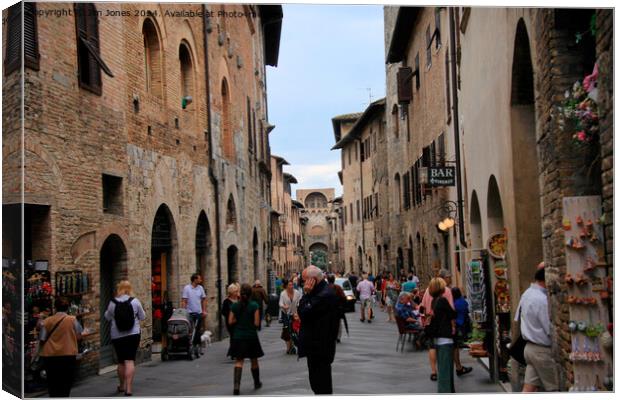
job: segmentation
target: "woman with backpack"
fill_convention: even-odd
[[[240,296],[240,300],[232,305],[229,320],[230,325],[234,325],[230,354],[235,359],[234,374],[234,395],[239,395],[243,364],[245,358],[251,359],[251,370],[254,382],[254,388],[258,389],[262,387],[259,377],[259,369],[258,358],[263,356],[264,354],[258,338],[257,330],[260,324],[260,318],[259,305],[255,302],[251,300],[252,292],[252,288],[248,283],[241,285]]]
[[[111,336],[112,342],[117,358],[118,363],[117,372],[119,380],[119,384],[116,390],[120,393],[124,392],[125,396],[132,396],[132,385],[135,373],[135,360],[137,351],[140,341],[140,321],[145,320],[145,313],[140,301],[132,296],[132,287],[129,281],[123,280],[117,284],[116,297],[110,301],[107,310],[104,315],[107,320],[111,322]]]

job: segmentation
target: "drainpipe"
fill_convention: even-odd
[[[362,270],[364,269],[364,263],[366,255],[365,248],[365,228],[363,212],[363,207],[364,203],[363,196],[364,191],[363,178],[363,162],[361,158],[361,150],[360,152],[359,164],[360,166],[360,198],[362,229],[362,258],[361,262]],[[359,138],[355,141],[361,145],[361,138]],[[365,157],[366,159],[366,152]]]
[[[462,187],[461,166],[460,143],[459,115],[458,106],[456,63],[456,33],[454,11],[454,7],[449,7],[450,44],[451,74],[451,79],[453,87],[452,94],[452,99],[454,119],[454,132],[455,148],[456,168],[458,208],[459,240],[462,247],[467,249],[467,244],[465,238],[464,227],[463,198]]]
[[[210,181],[213,186],[215,198],[215,210],[216,218],[215,222],[216,230],[216,256],[217,278],[216,284],[218,304],[218,338],[221,339],[222,333],[221,313],[222,295],[221,260],[221,237],[220,214],[219,183],[214,171],[214,161],[212,131],[211,102],[209,79],[208,45],[207,16],[206,7],[203,3],[202,7],[203,17],[203,43],[205,59],[205,80],[206,98],[208,125],[208,148],[209,166],[208,168]]]

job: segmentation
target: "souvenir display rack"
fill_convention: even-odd
[[[564,232],[567,272],[564,278],[568,291],[566,301],[569,305],[570,320],[568,327],[571,337],[571,352],[569,357],[573,362],[573,375],[570,384],[570,391],[586,391],[613,390],[613,369],[612,350],[613,338],[610,331],[609,309],[613,282],[605,262],[604,235],[602,224],[602,209],[600,196],[582,196],[563,198],[563,215],[562,228]]]
[[[466,272],[468,300],[470,307],[470,316],[472,321],[475,326],[475,330],[472,335],[472,339],[478,339],[479,343],[470,343],[470,355],[474,357],[488,357],[489,363],[489,375],[492,380],[496,379],[497,371],[496,352],[494,344],[495,331],[494,327],[493,298],[491,288],[491,280],[488,254],[486,250],[478,250],[480,254],[478,258],[474,258],[468,263]]]
[[[507,254],[508,242],[506,231],[504,230],[490,235],[487,243],[489,256],[489,267],[492,278],[494,311],[493,309],[494,329],[494,346],[497,357],[498,377],[503,383],[509,381],[508,366],[510,358],[507,347],[511,340],[511,305],[509,277],[509,267],[506,258]]]
[[[39,380],[39,376],[32,375],[31,365],[37,354],[38,350],[38,342],[40,330],[40,322],[46,317],[51,315],[53,307],[53,290],[50,273],[47,269],[47,261],[39,261],[35,262],[27,261],[25,273],[25,295],[24,297],[25,319],[26,324],[24,333],[25,345],[24,363],[25,379],[32,391],[32,385],[31,381]]]
[[[2,326],[3,333],[2,338],[2,358],[3,366],[2,370],[3,384],[3,390],[7,391],[18,397],[21,395],[21,376],[22,366],[21,359],[22,337],[20,325],[22,317],[20,312],[22,303],[21,280],[21,270],[19,260],[7,258],[3,258],[2,263]]]

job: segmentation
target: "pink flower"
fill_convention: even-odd
[[[578,131],[576,135],[578,140],[583,142],[586,141],[586,135],[584,131]]]

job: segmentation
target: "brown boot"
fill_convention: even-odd
[[[234,370],[234,389],[233,394],[235,395],[239,395],[240,393],[240,387],[242,372],[242,368],[240,367],[235,367]]]

